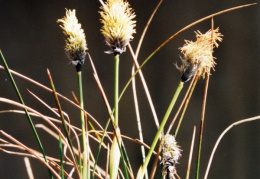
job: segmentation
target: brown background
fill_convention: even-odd
[[[71,9],[75,7],[79,19],[86,34],[89,51],[96,66],[98,73],[111,105],[113,104],[113,56],[102,53],[108,49],[100,32],[99,11],[100,4],[98,0],[56,1],[45,0],[41,1],[0,0],[0,47],[8,63],[10,68],[49,86],[46,74],[46,68],[50,69],[58,92],[72,99],[71,91],[77,92],[77,79],[74,67],[69,62],[64,53],[64,37],[56,20],[65,16],[65,8]],[[225,38],[213,55],[217,57],[217,67],[210,79],[206,113],[201,162],[201,179],[204,174],[209,157],[214,144],[221,132],[229,125],[238,120],[259,115],[260,97],[259,46],[260,33],[259,22],[260,12],[259,5],[231,12],[215,17],[215,26],[220,27],[220,31]],[[235,127],[224,137],[216,153],[209,176],[214,179],[225,178],[259,178],[260,159],[259,120]],[[228,1],[209,0],[191,1],[177,1],[165,0],[159,9],[147,33],[138,59],[141,64],[157,47],[173,34],[185,26],[205,16],[231,7],[254,2],[250,0]],[[177,60],[180,64],[178,47],[183,45],[184,39],[195,40],[194,31],[199,30],[205,33],[210,27],[210,21],[208,20],[187,30],[175,38],[156,54],[152,58],[144,67],[143,70],[159,119],[162,119],[180,79],[180,75],[173,65]],[[196,125],[198,130],[205,80],[200,79],[192,98],[177,138],[179,144],[184,152],[177,169],[178,173],[184,179],[186,169],[193,126]],[[87,59],[83,69],[83,77],[85,108],[104,126],[108,117],[104,103],[92,75],[92,70]],[[37,144],[27,121],[24,115],[0,114],[0,129],[5,131],[27,145],[38,150]],[[120,104],[120,125],[122,134],[137,138],[138,136],[132,97],[132,91],[129,87]],[[35,93],[53,107],[56,107],[51,94],[19,78],[15,77],[17,84],[20,89],[26,104],[47,115],[53,115],[27,92],[27,88]],[[22,156],[15,156],[0,152],[0,178],[27,178]],[[139,101],[145,142],[150,145],[156,129],[139,77],[137,79]],[[145,24],[156,5],[158,1],[152,0],[139,1],[135,0],[129,0],[137,15],[137,34],[131,44],[135,50]],[[129,51],[120,56],[120,89],[122,89],[130,77],[132,62]],[[18,101],[6,72],[0,70],[0,96]],[[58,142],[52,138],[40,129],[37,129],[47,154],[58,158]],[[125,140],[135,174],[141,162],[139,146]],[[35,159],[31,159],[34,174],[37,179],[48,178],[48,173],[44,166]],[[70,115],[72,123],[79,126],[78,110],[62,100],[63,109]],[[194,155],[193,164],[191,170],[191,178],[195,178],[195,167],[196,155]],[[16,107],[0,103],[0,109],[16,109]],[[183,96],[188,84],[185,85],[180,97]],[[35,123],[42,122],[38,119],[33,118]],[[101,157],[100,164],[104,162]]]

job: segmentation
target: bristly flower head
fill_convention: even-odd
[[[63,32],[66,36],[66,42],[65,51],[68,57],[71,61],[74,66],[81,65],[84,63],[86,54],[87,47],[85,34],[83,29],[81,28],[81,24],[79,23],[75,13],[76,13],[75,9],[71,10],[66,10],[66,17],[57,20],[57,22],[60,22],[64,24],[60,25],[60,26],[63,30]]]
[[[176,172],[175,164],[178,163],[179,158],[181,157],[181,151],[175,139],[175,137],[169,134],[166,134],[164,137],[162,147],[163,152],[162,157],[163,157],[162,161],[163,165],[163,174],[166,175],[168,170],[169,174],[169,175],[171,179],[175,179],[174,174],[175,176]]]
[[[203,34],[199,31],[195,32],[196,34],[196,39],[198,39],[194,42],[186,40],[184,46],[179,48],[180,49],[182,54],[183,54],[183,58],[181,58],[182,62],[182,64],[179,68],[176,64],[177,69],[182,73],[182,77],[181,78],[183,82],[187,81],[193,76],[197,73],[201,76],[205,77],[205,73],[210,73],[210,69],[212,68],[214,70],[215,63],[213,55],[213,48],[219,46],[217,42],[217,41],[221,42],[222,40],[221,36],[222,38],[223,34],[219,33],[219,28],[218,28],[214,30],[210,30],[204,34]]]
[[[106,53],[117,53],[121,54],[121,53],[126,51],[126,47],[133,38],[133,34],[137,31],[134,29],[136,25],[136,21],[133,20],[135,16],[134,12],[133,11],[128,2],[126,2],[123,0],[109,0],[101,7],[102,11],[100,12],[101,16],[101,20],[100,20],[103,25],[101,29],[101,33],[105,36],[105,40],[106,44],[112,49],[110,51],[106,51]]]

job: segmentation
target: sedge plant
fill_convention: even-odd
[[[13,105],[25,109],[25,111],[17,110],[11,112],[42,118],[50,127],[42,125],[36,125],[57,140],[59,153],[58,158],[45,155],[34,125],[30,119],[30,122],[38,142],[41,147],[41,153],[34,150],[20,142],[0,129],[0,133],[10,141],[0,138],[0,150],[14,154],[34,157],[43,163],[50,170],[50,177],[54,176],[58,178],[78,178],[82,179],[97,178],[111,179],[124,178],[154,178],[154,170],[158,171],[162,177],[171,179],[180,178],[176,165],[182,155],[186,155],[183,151],[188,150],[181,148],[177,135],[184,117],[186,110],[198,80],[206,77],[205,93],[203,101],[202,113],[198,147],[198,155],[196,177],[199,178],[200,161],[202,141],[209,76],[215,65],[213,50],[222,40],[222,35],[217,28],[212,27],[206,32],[195,31],[196,41],[186,40],[184,46],[179,48],[181,52],[181,66],[175,65],[180,72],[180,81],[169,105],[161,121],[159,120],[147,85],[143,74],[142,69],[149,60],[153,59],[154,55],[173,39],[189,28],[201,22],[230,11],[253,5],[251,4],[235,7],[209,15],[190,24],[176,32],[160,45],[139,65],[138,58],[143,40],[149,26],[157,10],[163,1],[159,1],[144,29],[135,52],[130,44],[136,32],[136,16],[130,4],[125,0],[108,0],[104,2],[100,0],[101,6],[99,11],[101,25],[101,32],[109,49],[105,53],[113,55],[114,65],[114,79],[113,108],[111,108],[107,97],[92,60],[87,50],[86,36],[76,16],[76,10],[66,9],[66,16],[57,21],[62,29],[65,36],[65,52],[71,63],[76,69],[78,83],[79,99],[74,95],[75,102],[60,94],[56,90],[49,71],[47,72],[51,85],[51,89],[29,78],[9,69],[1,52],[1,58],[4,64],[1,68],[7,71],[12,80],[12,73],[52,93],[56,102],[57,110],[53,109],[41,99],[29,91],[31,95],[59,117],[57,119],[43,114],[25,105],[20,98],[21,104],[11,100],[0,97],[0,102]],[[108,112],[109,119],[104,128],[88,111],[84,109],[82,71],[86,56],[88,56],[93,70],[94,76]],[[140,140],[133,139],[120,130],[124,119],[119,117],[119,101],[132,81],[134,101]],[[141,125],[141,121],[148,120],[140,116],[141,111],[138,104],[135,77],[139,75],[158,131],[150,134],[153,138],[152,144],[146,144]],[[120,93],[119,65],[123,59],[122,54],[126,51],[128,47],[133,58],[133,64],[131,77]],[[124,140],[128,140],[136,143],[140,146],[143,159],[138,169],[132,169],[131,162],[127,154]],[[65,100],[80,110],[80,117],[81,127],[74,126],[71,122],[67,113],[62,110],[60,99]],[[164,133],[184,86],[191,80],[190,86],[166,133]],[[189,178],[195,138],[195,128],[191,145],[190,155],[186,178]],[[104,148],[107,157],[99,162],[106,165],[103,169],[98,163],[99,156]],[[152,156],[156,156],[153,169],[149,170]],[[22,153],[6,150],[11,146],[24,152]],[[98,149],[92,149],[90,139],[98,144]],[[214,148],[205,176],[207,178],[208,172],[215,150]],[[234,125],[258,119],[258,117],[235,123]],[[182,109],[178,124],[174,128],[174,123]],[[113,131],[108,131],[108,124],[112,124]],[[221,137],[232,127],[232,125],[224,131]],[[174,135],[170,134],[172,129],[176,130]],[[98,151],[95,159],[93,151]],[[79,137],[81,134],[82,152]],[[120,163],[124,167],[121,171]],[[144,148],[148,150],[147,155]],[[159,163],[162,167],[157,167]]]

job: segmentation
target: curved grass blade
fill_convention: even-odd
[[[4,57],[1,50],[0,49],[0,53],[1,59],[7,72],[10,79],[17,95],[19,99],[21,104],[25,105],[25,104],[21,95],[17,86],[11,73]],[[26,114],[28,120],[33,131],[35,137],[37,141],[40,148],[41,152],[43,155],[45,162],[48,163],[45,152],[44,150],[41,142],[37,132],[32,121],[30,116],[27,110],[27,109],[24,108],[24,110]],[[48,170],[51,178],[53,178],[52,172],[51,172],[49,168]]]

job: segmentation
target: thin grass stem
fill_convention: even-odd
[[[202,143],[203,134],[204,124],[205,115],[206,101],[208,89],[209,79],[209,73],[207,73],[205,87],[203,100],[202,111],[201,117],[200,132],[199,142],[198,149],[197,164],[196,175],[196,179],[199,179],[199,176],[200,162],[201,153]]]
[[[233,127],[244,123],[253,121],[258,120],[260,119],[260,116],[256,116],[254,117],[253,117],[241,120],[238,121],[233,123],[224,130],[218,138],[211,153],[209,161],[207,167],[205,174],[204,179],[207,179],[209,172],[213,159],[215,153],[217,148],[220,143],[220,142],[226,133],[232,129]]]
[[[115,66],[114,70],[115,68],[114,85],[114,122],[115,126],[118,126],[118,121],[119,121],[118,117],[119,105],[118,101],[119,85],[119,54],[116,54],[114,57],[115,62]]]
[[[190,89],[189,94],[185,102],[184,107],[182,112],[178,123],[176,128],[174,136],[176,137],[174,138],[176,138],[183,118],[187,108],[192,95],[198,80],[199,76],[200,75],[196,75],[195,78],[195,79],[192,84],[191,91]]]
[[[89,54],[88,54],[92,67],[92,68],[94,72],[94,77],[98,85],[99,89],[101,93],[107,108],[108,112],[108,113],[110,117],[107,122],[106,127],[105,127],[101,142],[100,143],[98,151],[98,154],[96,159],[95,164],[96,165],[100,150],[101,150],[101,143],[103,143],[104,135],[106,134],[107,128],[110,122],[112,123],[112,125],[114,132],[114,136],[115,136],[118,143],[119,143],[119,137],[116,132],[116,127],[114,123],[114,118],[113,114],[114,110],[112,111],[109,104],[105,93],[98,77],[98,75],[95,68],[94,64]],[[128,178],[127,167],[125,164],[125,160],[127,164],[130,172],[131,176],[133,176],[133,174],[129,160],[127,156],[128,156],[125,148],[123,144],[123,141],[121,141],[121,146],[119,146],[120,154],[122,158],[124,169],[124,173],[125,171],[126,178]],[[119,102],[119,99],[118,100]],[[110,152],[111,154],[111,151]]]
[[[192,157],[194,146],[195,136],[196,130],[196,126],[194,126],[193,134],[192,137],[190,151],[188,163],[186,175],[186,179],[189,179],[189,177],[191,166]]]
[[[26,166],[26,168],[28,175],[29,179],[34,179],[34,178],[31,166],[30,162],[28,157],[24,157],[24,161]]]
[[[160,140],[160,141],[157,152],[155,160],[150,174],[150,178],[154,178],[156,171],[158,162],[161,156],[160,155],[161,150],[162,146],[161,144],[162,140]]]
[[[59,144],[60,158],[60,166],[61,174],[61,178],[64,179],[64,170],[63,157],[63,153],[62,142],[60,134],[59,136]]]
[[[142,171],[138,170],[142,173],[138,174],[138,179],[142,179],[144,175],[144,172],[146,169],[150,160],[151,156],[160,136],[163,131],[165,125],[173,108],[178,97],[183,87],[183,82],[180,82],[173,97],[169,106],[166,112],[158,130],[155,136],[149,151],[146,158],[144,165],[143,165],[141,170]]]
[[[192,86],[195,79],[195,75],[192,79],[192,80],[189,86],[187,92],[186,90],[185,96],[184,96],[182,101],[176,113],[175,114],[175,115],[172,121],[169,126],[168,130],[167,130],[166,134],[169,134],[179,114],[187,98]]]
[[[80,110],[81,127],[82,131],[83,155],[83,165],[82,178],[85,179],[85,178],[89,179],[90,177],[90,166],[88,164],[89,157],[88,150],[86,135],[85,120],[84,115],[84,111]],[[84,109],[83,91],[82,82],[82,73],[81,71],[77,71],[78,82],[79,96],[79,103],[81,108]]]
[[[155,108],[153,104],[153,102],[148,88],[144,77],[142,72],[140,69],[139,74],[140,78],[142,82],[146,95],[151,109],[154,119],[157,129],[159,128],[159,121],[156,113]],[[134,63],[137,69],[138,67],[139,69],[139,64],[137,60],[137,56],[133,54],[135,53],[133,51],[131,45],[130,45],[128,46],[133,57]],[[120,100],[124,91],[125,90],[123,90],[120,96],[119,100]],[[135,76],[133,72],[132,75],[133,78]]]
[[[18,88],[10,71],[6,61],[3,55],[1,49],[0,52],[1,59],[3,63],[9,77],[11,81],[17,95],[19,99],[21,104],[25,105],[25,104],[21,95]],[[35,137],[40,148],[41,152],[43,155],[45,162],[48,163],[45,152],[39,137],[37,132],[35,128],[32,120],[27,110],[27,109],[24,108],[24,110],[30,125],[33,131]],[[51,169],[48,169],[50,177],[51,178],[53,178],[53,176],[50,170]]]
[[[2,134],[6,137],[14,142],[20,146],[21,146],[27,151],[33,155],[34,155],[34,157],[38,159],[40,161],[47,167],[48,167],[55,176],[60,179],[60,177],[58,173],[51,167],[49,163],[45,162],[44,159],[43,159],[39,156],[32,150],[17,140],[10,135],[5,132],[1,130],[0,129],[0,134]]]
[[[141,121],[140,117],[138,101],[137,96],[136,88],[135,77],[134,77],[132,81],[132,85],[134,101],[136,114],[137,126],[138,127],[139,139],[142,143],[144,142],[143,137]],[[145,162],[145,156],[146,158],[145,149],[143,145],[141,147],[141,151],[143,163]],[[145,174],[145,178],[148,179],[148,172],[146,169]],[[132,76],[135,70],[135,66],[133,64],[132,71]]]
[[[76,157],[73,146],[72,141],[71,142],[69,131],[67,126],[65,120],[61,107],[56,91],[55,86],[54,84],[49,70],[47,68],[47,72],[48,76],[52,89],[55,101],[59,112],[62,123],[65,133],[66,136],[70,147],[73,153],[73,155],[75,159],[75,162],[76,160],[77,162]]]

